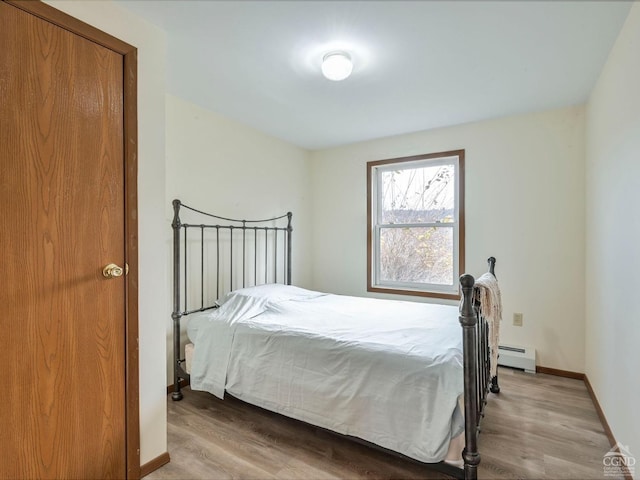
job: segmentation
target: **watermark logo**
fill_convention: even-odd
[[[630,452],[628,447],[619,442],[609,451],[603,457],[603,472],[605,477],[618,477],[628,475],[634,476],[636,460],[634,456]]]

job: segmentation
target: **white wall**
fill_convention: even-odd
[[[161,319],[166,317],[165,305],[156,299],[168,297],[166,281],[167,271],[162,240],[166,227],[164,213],[165,191],[165,152],[164,129],[165,56],[166,48],[164,32],[109,2],[48,1],[52,6],[100,29],[138,48],[138,184],[139,246],[139,344],[140,386],[141,464],[146,463],[167,451],[166,428],[166,388],[164,363],[157,361],[165,356],[165,337]]]
[[[292,282],[297,286],[310,287],[312,264],[308,247],[311,242],[311,191],[309,153],[304,150],[171,95],[166,95],[167,171],[164,236],[167,259],[171,256],[171,232],[170,225],[173,214],[171,202],[175,197],[190,206],[225,217],[246,219],[271,217],[291,211],[293,215],[292,260]],[[168,313],[163,317],[167,319],[168,381],[172,383],[172,326]],[[165,307],[167,313],[173,309],[169,300]],[[167,277],[167,287],[171,285],[171,279]]]
[[[586,290],[587,296],[586,329],[586,372],[617,440],[627,446],[635,457],[640,460],[640,416],[636,413],[640,401],[640,384],[638,373],[640,362],[640,311],[638,307],[638,273],[640,269],[640,217],[638,210],[640,187],[640,4],[635,2],[588,102],[586,121],[587,142],[586,155]],[[636,466],[636,479],[640,467]]]
[[[371,295],[366,292],[366,161],[465,148],[466,216],[466,270],[477,276],[486,271],[486,259],[493,254],[497,259],[496,271],[503,291],[504,317],[501,336],[503,342],[536,346],[539,366],[584,372],[584,111],[582,106],[481,122],[387,138],[312,153],[314,262],[313,267],[313,285],[315,289],[353,295]],[[524,313],[524,327],[512,327],[511,320],[514,312]]]

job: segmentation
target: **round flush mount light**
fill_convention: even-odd
[[[334,81],[338,81],[346,79],[352,73],[353,65],[350,55],[348,53],[340,51],[336,51],[328,53],[323,57],[322,70],[323,75],[328,79]]]

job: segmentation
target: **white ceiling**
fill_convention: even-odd
[[[117,3],[165,29],[168,38],[167,83],[170,93],[309,150],[376,138],[514,114],[585,103],[632,4],[628,1],[282,1],[121,1]],[[348,50],[354,59],[354,74],[343,82],[332,82],[322,77],[319,66],[324,52],[337,49]]]

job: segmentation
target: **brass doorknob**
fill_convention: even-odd
[[[102,271],[104,277],[109,278],[116,278],[122,276],[124,272],[123,268],[122,268],[117,265],[112,263],[105,266]]]

